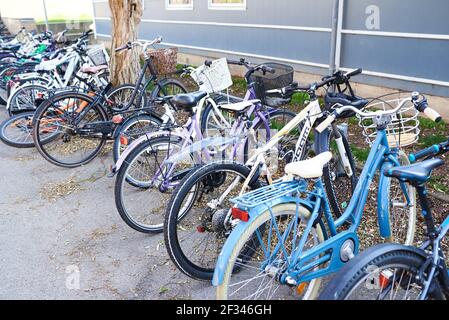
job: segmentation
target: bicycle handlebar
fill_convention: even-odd
[[[129,42],[126,44],[115,49],[115,52],[119,52],[125,50],[129,50],[136,46],[142,47],[144,51],[145,51],[152,45],[161,43],[163,40],[162,36],[159,36],[154,39],[150,41],[139,41]]]
[[[428,106],[427,99],[423,96],[421,101],[418,100],[420,96],[419,92],[414,92],[411,97],[403,99],[399,105],[395,108],[391,110],[380,110],[372,112],[368,112],[362,111],[352,106],[341,106],[337,109],[334,110],[332,114],[327,117],[316,129],[320,133],[324,131],[328,126],[332,124],[339,115],[346,111],[350,111],[355,113],[362,117],[367,118],[375,118],[381,116],[392,115],[397,113],[407,102],[411,101],[414,105],[417,110],[424,113],[430,119],[436,122],[441,121],[441,116],[433,109]],[[339,104],[333,106],[334,109]]]
[[[364,71],[360,68],[359,68],[345,74],[338,72],[331,76],[324,77],[320,82],[316,82],[311,84],[307,86],[300,86],[298,83],[294,83],[286,87],[279,89],[269,90],[265,92],[271,94],[280,94],[284,95],[291,94],[298,91],[314,91],[326,85],[334,84],[337,80],[342,81],[348,81],[352,77],[356,75],[360,74]]]

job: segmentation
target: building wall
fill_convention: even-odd
[[[140,38],[151,39],[158,35],[163,35],[166,44],[178,46],[183,53],[191,55],[212,56],[247,56],[260,61],[277,60],[292,64],[301,73],[323,75],[329,73],[332,9],[333,0],[247,0],[247,10],[208,10],[208,0],[194,0],[193,10],[165,10],[165,0],[146,0],[143,20],[139,32]],[[419,0],[344,0],[340,46],[337,55],[337,64],[344,69],[364,67],[364,75],[356,78],[363,84],[407,90],[415,90],[438,96],[449,97],[449,20],[447,16],[449,9],[449,0],[431,0],[423,2]],[[111,35],[110,12],[107,2],[94,0],[96,29],[100,38]]]

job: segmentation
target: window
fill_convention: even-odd
[[[192,10],[193,8],[193,0],[166,0],[166,9],[169,10]]]
[[[246,10],[246,0],[208,0],[209,4],[209,9],[228,10]]]

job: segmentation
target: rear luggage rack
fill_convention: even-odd
[[[294,180],[290,181],[284,181],[263,187],[247,193],[239,197],[230,200],[240,208],[250,209],[271,201],[280,197],[288,195],[292,195],[299,192],[303,192],[307,190],[307,181],[303,180]]]

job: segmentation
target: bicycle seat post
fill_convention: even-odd
[[[427,233],[429,237],[431,240],[435,240],[437,236],[437,232],[434,221],[428,197],[428,191],[425,185],[425,183],[421,183],[417,184],[413,184],[417,191],[422,211],[422,213],[424,217],[427,228]]]

